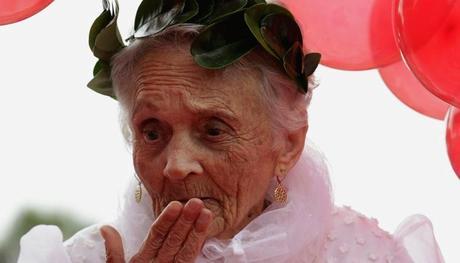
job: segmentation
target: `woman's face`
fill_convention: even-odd
[[[276,168],[277,153],[272,150],[273,138],[270,119],[257,91],[260,86],[256,79],[235,70],[225,75],[233,74],[233,78],[226,78],[218,72],[204,69],[196,65],[188,51],[174,49],[164,49],[147,54],[138,64],[135,70],[137,90],[131,122],[134,134],[133,154],[135,168],[144,185],[152,198],[154,212],[157,216],[171,201],[176,200],[185,203],[194,196],[201,199],[214,216],[208,235],[220,238],[231,238],[262,211],[265,193]]]

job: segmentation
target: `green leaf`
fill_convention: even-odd
[[[191,52],[194,59],[199,65],[206,68],[215,69],[225,67],[248,53],[257,46],[257,42],[245,25],[242,11],[232,15],[229,18],[211,25],[206,28],[196,37],[191,46]]]
[[[274,14],[278,13],[285,14],[292,17],[292,15],[289,11],[282,7],[274,4],[257,4],[247,9],[246,9],[244,18],[247,25],[250,30],[254,36],[263,47],[267,51],[275,57],[279,59],[275,52],[268,46],[260,31],[260,24],[262,19],[266,16],[270,14]]]
[[[102,0],[103,7],[104,9],[110,11],[113,15],[113,13],[118,12],[118,4],[117,0]]]
[[[281,59],[287,51],[295,42],[299,42],[302,47],[302,36],[301,31],[294,19],[290,16],[280,13],[276,13],[265,16],[261,21],[260,26],[260,31],[262,36],[266,43],[274,52]]]
[[[89,37],[89,45],[91,50],[93,50],[95,43],[97,35],[101,32],[101,30],[107,26],[112,20],[114,18],[108,10],[104,10],[96,19],[93,23],[90,30]]]
[[[104,95],[109,96],[116,100],[116,96],[115,95],[112,87],[112,83],[110,75],[110,68],[108,67],[103,66],[94,77],[87,85],[89,88],[99,93]]]
[[[178,6],[180,7],[181,14],[184,9],[186,0],[168,0],[164,2],[163,5],[161,12],[162,13],[170,12],[171,11]]]
[[[321,59],[321,54],[319,53],[308,53],[304,58],[303,63],[304,67],[303,74],[307,77],[313,74],[316,69],[318,66]]]
[[[215,7],[211,16],[207,18],[207,23],[212,23],[218,20],[223,17],[237,12],[243,9],[247,4],[247,0],[219,0],[221,1],[217,1]]]
[[[264,0],[248,0],[246,7],[250,7],[257,4],[266,4],[266,1]]]
[[[108,67],[108,68],[110,67],[108,63],[104,62],[104,61],[99,59],[96,63],[93,69],[93,76],[96,76],[99,71],[103,69],[103,67]]]
[[[283,65],[285,69],[286,72],[290,78],[295,79],[300,76],[302,75],[302,71],[303,55],[302,47],[299,42],[295,42],[288,50],[284,56],[282,60],[283,60]]]
[[[199,13],[199,7],[197,2],[195,1],[197,0],[186,0],[183,12],[177,17],[175,19],[174,23],[184,23],[191,19]]]
[[[100,59],[107,61],[111,61],[110,60],[113,54],[114,54],[124,47],[124,43],[119,32],[117,24],[118,13],[119,9],[117,0],[105,0],[103,2],[105,10],[96,20],[93,25],[90,31],[89,42],[91,48],[95,56]]]
[[[101,30],[101,31],[96,37],[95,44],[93,50],[94,55],[100,59],[102,59],[106,61],[110,61],[111,57],[120,50],[124,47],[124,43],[119,32],[116,19],[117,17],[115,16],[108,26]]]
[[[147,37],[157,33],[163,30],[172,23],[177,16],[182,13],[185,5],[185,0],[171,0],[164,4],[162,12],[160,14],[146,18],[142,26],[135,31],[134,37],[139,38]]]
[[[298,87],[298,91],[302,93],[302,94],[306,94],[308,91],[308,79],[304,77],[306,76],[300,75],[302,76],[297,77],[295,80]]]
[[[137,10],[135,19],[134,30],[136,31],[143,25],[152,17],[154,17],[161,13],[163,4],[163,0],[143,0],[139,6]]]
[[[300,42],[295,42],[287,52],[283,58],[283,65],[288,76],[293,79],[296,83],[298,87],[299,92],[306,94],[308,90],[308,78],[302,73],[303,69],[303,55],[302,46]]]
[[[214,9],[215,3],[215,1],[213,0],[197,0],[197,2],[199,6],[199,11],[197,15],[191,20],[191,22],[199,24],[202,20],[203,21],[209,17],[212,13]]]

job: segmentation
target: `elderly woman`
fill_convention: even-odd
[[[94,90],[117,99],[121,106],[126,136],[133,149],[133,164],[138,177],[129,187],[119,215],[113,221],[87,227],[63,243],[61,231],[53,226],[37,226],[22,238],[19,262],[311,262],[443,262],[428,219],[422,216],[414,216],[401,225],[393,236],[378,227],[375,219],[370,219],[348,208],[333,206],[324,158],[309,145],[304,148],[308,128],[307,111],[313,86],[312,74],[319,62],[319,54],[303,54],[300,30],[289,11],[280,6],[259,1],[193,1],[143,1],[136,15],[135,32],[125,47],[116,27],[118,10],[117,2],[105,2],[105,10],[91,28],[90,45],[99,60],[95,68],[95,78],[88,84]]]

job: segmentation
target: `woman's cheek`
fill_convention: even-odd
[[[138,175],[139,176],[143,175],[145,170],[146,170],[145,165],[146,164],[143,160],[145,159],[144,155],[146,154],[142,151],[142,147],[137,143],[134,145],[133,154],[133,161],[136,172]]]
[[[158,176],[162,170],[155,166],[157,166],[155,161],[149,152],[145,147],[141,146],[135,146],[133,153],[133,158],[135,169],[139,177],[147,188],[152,184],[152,180],[158,179]]]

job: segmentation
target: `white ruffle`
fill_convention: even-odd
[[[55,226],[43,225],[35,227],[22,237],[20,241],[21,252],[18,259],[18,263],[72,263],[63,245],[63,235],[59,228]]]
[[[429,219],[422,215],[414,215],[407,218],[398,226],[398,228],[393,236],[401,248],[402,246],[407,252],[410,259],[411,257],[412,262],[419,263],[442,263],[444,260],[434,235],[432,225]]]

